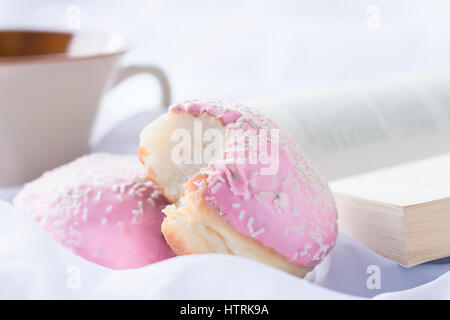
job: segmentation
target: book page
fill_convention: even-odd
[[[401,207],[419,204],[450,197],[450,153],[393,167],[333,181],[330,185],[333,192],[344,194],[368,200],[387,203]]]
[[[365,172],[409,161],[428,157],[450,151],[450,75],[445,75],[414,78],[399,78],[387,82],[345,87],[340,89],[298,93],[254,100],[250,103],[275,121],[282,129],[287,130],[313,162],[329,180]]]

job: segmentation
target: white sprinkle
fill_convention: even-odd
[[[88,217],[88,210],[86,207],[84,210],[83,208],[83,212],[82,219],[84,221],[86,221]]]
[[[140,218],[143,213],[143,203],[144,202],[140,201],[138,203],[138,209],[132,210],[133,217],[132,219],[132,223],[135,224],[137,223],[139,218]]]
[[[251,234],[253,233],[253,228],[252,226],[254,219],[253,217],[250,217],[247,224],[247,227]]]
[[[304,233],[303,235],[304,230],[306,227],[306,225],[302,225],[300,228],[300,236],[303,237]]]
[[[77,204],[74,208],[73,215],[78,215],[78,212],[79,214],[81,204],[78,202],[77,203]]]
[[[94,202],[99,202],[101,199],[102,195],[102,191],[98,191],[94,200],[96,201]]]
[[[117,194],[116,197],[119,201],[123,201],[123,195],[121,194]]]
[[[72,226],[70,226],[70,235],[74,236],[74,238],[67,241],[68,244],[73,244],[71,245],[77,246],[81,244],[82,240],[81,233]]]
[[[64,239],[65,237],[65,233],[63,227],[64,224],[63,221],[59,220],[55,220],[53,223],[53,225],[57,231],[58,235],[62,238]]]
[[[285,229],[284,235],[288,235],[290,231],[296,231],[296,227],[294,226],[295,227]]]
[[[232,206],[234,208],[240,208],[241,204],[240,206],[240,203],[233,203]]]
[[[211,189],[211,191],[214,195],[216,193],[218,189],[222,186],[222,183],[221,182],[217,182]]]
[[[133,213],[132,224],[137,224],[138,219],[139,217],[139,213]]]
[[[296,251],[294,255],[292,258],[293,262],[294,261],[298,258],[298,254]]]
[[[152,199],[154,198],[147,198],[147,200],[154,208],[156,205],[156,204],[154,200]]]
[[[218,181],[222,181],[220,182],[225,183],[225,179],[224,179],[220,176],[218,175],[212,178],[208,178],[208,183],[210,184],[214,184]]]
[[[107,218],[102,218],[101,223],[102,226],[106,226],[107,222]]]
[[[321,245],[321,246],[318,252],[316,252],[315,256],[314,254],[313,260],[316,261],[321,259],[321,256],[325,255],[325,254],[329,247],[329,245]]]
[[[111,212],[113,208],[113,207],[114,206],[110,205],[106,208],[106,212]]]
[[[251,234],[252,237],[255,237],[265,232],[265,230],[266,229],[262,228],[261,229]]]
[[[311,245],[307,244],[309,245],[305,245],[304,247],[304,251],[300,253],[300,257],[306,256],[305,255],[309,252],[308,251],[311,247]]]
[[[154,198],[158,197],[161,193],[162,192],[158,190],[154,190],[151,195],[152,198]]]
[[[242,209],[239,214],[239,218],[238,216],[239,220],[242,220],[244,218],[245,214],[245,213]]]
[[[120,185],[120,190],[118,191],[122,194],[125,193],[126,184],[124,183]]]

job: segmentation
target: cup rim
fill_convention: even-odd
[[[113,56],[121,55],[128,51],[130,45],[127,39],[122,34],[116,33],[82,32],[75,32],[47,29],[17,28],[5,29],[7,28],[0,28],[0,33],[5,32],[41,33],[48,34],[63,34],[72,36],[73,38],[77,37],[86,36],[104,38],[113,38],[113,37],[121,42],[117,47],[117,49],[108,51],[100,51],[97,53],[92,53],[76,55],[70,55],[66,53],[53,53],[47,54],[23,55],[0,57],[0,66],[13,64],[44,63],[67,62],[72,61],[89,60],[105,58]]]

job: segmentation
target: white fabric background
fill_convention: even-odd
[[[347,235],[340,234],[337,245],[323,263],[307,276],[307,280],[299,279],[251,260],[234,256],[209,254],[177,257],[142,268],[119,271],[112,271],[84,260],[73,254],[52,240],[36,223],[4,201],[0,201],[0,298],[17,299],[92,299],[242,299],[342,299],[368,297],[391,299],[450,299],[450,282],[449,261],[438,261],[409,269],[404,268],[375,254]],[[367,277],[366,268],[374,263],[381,268],[381,289],[369,290],[366,285]],[[70,270],[75,267],[79,272],[79,288],[68,285],[73,275]]]
[[[6,0],[0,2],[0,28],[22,27],[67,29],[67,6],[75,4],[81,8],[81,31],[123,32],[133,42],[133,49],[124,57],[123,64],[154,63],[164,68],[168,74],[173,88],[175,101],[193,98],[214,98],[237,100],[284,91],[385,78],[402,73],[439,71],[450,67],[450,3],[446,1],[345,1],[323,0],[319,1],[271,0],[245,1],[168,1]],[[370,297],[381,298],[433,298],[450,299],[450,258],[443,259],[407,269],[376,254],[351,237],[340,233],[336,248],[304,281],[253,261],[233,256],[210,255],[179,257],[136,270],[112,271],[85,261],[56,244],[32,221],[5,201],[0,201],[0,298],[221,298],[225,299],[340,298]],[[158,88],[154,80],[141,76],[126,82],[107,96],[101,108],[92,139],[93,150],[126,153],[135,153],[139,130],[158,113]],[[367,289],[367,268],[375,264],[381,269],[381,289]],[[368,6],[376,4],[381,11],[381,29],[367,28]],[[67,270],[72,266],[80,270],[81,288],[70,290],[67,285],[71,278]],[[10,200],[20,187],[0,188],[0,199]]]

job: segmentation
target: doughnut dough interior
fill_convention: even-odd
[[[193,138],[198,136],[199,124],[201,123],[203,133],[210,128],[218,130],[225,136],[225,129],[219,121],[205,114],[196,117],[186,113],[178,113],[170,112],[161,116],[143,129],[140,136],[139,159],[144,165],[148,173],[148,177],[154,180],[161,188],[168,199],[173,202],[177,201],[183,191],[183,185],[203,167],[205,167],[212,161],[223,158],[221,154],[216,155],[211,161],[205,161],[202,156],[202,161],[195,161],[193,153],[196,147],[199,152],[212,142]],[[185,134],[190,136],[191,155],[189,160],[178,163],[172,161],[172,153],[176,151],[181,139],[175,139],[180,134]],[[196,127],[197,132],[194,131]]]

